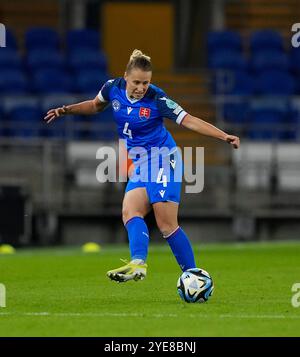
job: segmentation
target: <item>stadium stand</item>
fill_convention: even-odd
[[[208,34],[207,43],[207,49],[210,54],[225,50],[225,51],[236,52],[240,53],[242,50],[242,39],[239,33],[234,31],[229,31],[223,30],[225,31],[212,31]]]
[[[38,106],[26,105],[16,106],[9,114],[10,126],[10,132],[11,136],[16,137],[30,138],[35,137],[39,137],[39,132],[41,124],[40,117],[41,119],[42,113]]]
[[[74,50],[83,49],[88,49],[96,51],[100,49],[102,47],[101,44],[101,37],[99,32],[95,30],[91,29],[75,29],[77,30],[72,30],[68,31],[66,38],[66,45],[67,49],[69,52],[73,52]]]
[[[6,47],[8,48],[2,48],[0,52],[0,67],[1,69],[18,70],[22,70],[22,61],[20,56],[17,50],[14,48]]]
[[[282,35],[277,31],[265,29],[252,32],[248,37],[240,41],[241,37],[238,33],[234,36],[234,31],[214,32],[208,35],[207,42],[209,67],[213,72],[212,91],[222,99],[218,101],[222,107],[218,113],[223,113],[224,121],[229,125],[235,124],[248,138],[257,139],[295,140],[297,135],[291,128],[297,121],[297,110],[283,110],[277,107],[279,102],[285,101],[289,102],[292,96],[299,93],[298,74],[299,58],[299,52],[294,49],[287,51]],[[252,108],[251,101],[256,97],[264,98],[265,104],[260,108]],[[215,46],[221,41],[225,38],[220,50]],[[227,41],[228,33],[232,39]],[[247,126],[249,130],[241,130]],[[247,54],[244,48],[249,49]],[[225,51],[228,44],[228,52]],[[270,107],[270,99],[273,103]],[[266,128],[261,131],[262,126]]]
[[[248,65],[246,59],[240,54],[235,52],[231,52],[227,50],[223,50],[225,51],[219,51],[210,56],[210,68],[213,70],[219,70],[217,69],[226,70],[246,70]]]
[[[6,47],[9,49],[17,50],[18,47],[16,38],[14,34],[11,30],[12,29],[6,28]]]
[[[105,55],[101,51],[88,49],[79,48],[72,51],[67,58],[69,67],[74,71],[84,70],[89,69],[96,69],[103,72],[107,71],[107,61]]]
[[[276,31],[270,30],[257,30],[259,31],[254,31],[250,36],[249,43],[250,49],[252,53],[264,51],[281,52],[284,50],[283,39],[280,33]]]
[[[296,90],[296,85],[294,77],[288,72],[283,71],[271,70],[266,70],[256,77],[256,93],[263,95],[278,95],[287,96],[295,94]]]
[[[277,70],[288,71],[289,69],[289,59],[288,54],[279,52],[277,52],[270,50],[264,50],[252,54],[249,65],[252,71],[256,73],[259,73],[265,70]]]
[[[66,93],[64,94],[70,93],[74,93],[75,91],[73,86],[73,82],[70,75],[65,71],[58,69],[47,68],[43,68],[35,72],[33,76],[33,91],[38,94],[45,94]]]
[[[62,70],[65,66],[65,59],[63,55],[55,49],[55,50],[50,49],[50,50],[45,51],[44,49],[38,48],[31,51],[27,54],[26,62],[28,70],[32,72],[33,73],[41,69],[55,69]]]
[[[86,94],[90,94],[92,95],[98,92],[101,87],[109,78],[108,74],[106,72],[102,72],[96,69],[83,69],[79,71],[78,71],[76,75],[77,87],[78,93]]]
[[[22,71],[18,69],[9,69],[1,68],[0,71],[0,93],[3,95],[18,95],[22,94],[25,95],[29,93],[30,93],[30,88],[28,79],[25,73]]]
[[[53,29],[52,28],[42,27],[36,27],[34,28],[28,29],[28,30],[25,35],[25,41],[26,49],[29,53],[30,51],[39,49],[39,50],[43,49],[45,51],[52,50],[58,50],[60,46],[60,41],[58,33]]]

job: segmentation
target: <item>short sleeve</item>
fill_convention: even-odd
[[[101,102],[106,102],[110,101],[110,95],[109,97],[110,91],[113,85],[114,79],[110,79],[112,80],[108,80],[102,87],[98,94],[98,97]]]
[[[159,96],[157,99],[157,105],[161,115],[172,120],[178,124],[182,124],[181,123],[184,118],[188,113],[178,104],[167,96]]]

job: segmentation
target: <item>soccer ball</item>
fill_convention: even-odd
[[[214,288],[213,281],[208,272],[202,269],[196,268],[192,268],[183,272],[179,278],[177,284],[177,290],[182,300],[189,303],[193,303],[197,302],[199,303],[206,302],[212,294]]]

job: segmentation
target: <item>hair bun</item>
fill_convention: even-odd
[[[141,50],[135,49],[132,53],[130,57],[130,62],[132,62],[139,58],[142,58],[150,62],[151,62],[151,58],[143,53]]]

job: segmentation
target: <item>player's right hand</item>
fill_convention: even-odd
[[[64,107],[54,108],[56,109],[50,109],[47,113],[47,114],[44,118],[44,120],[48,123],[49,123],[60,116],[68,114],[67,113],[66,106],[62,106]]]

